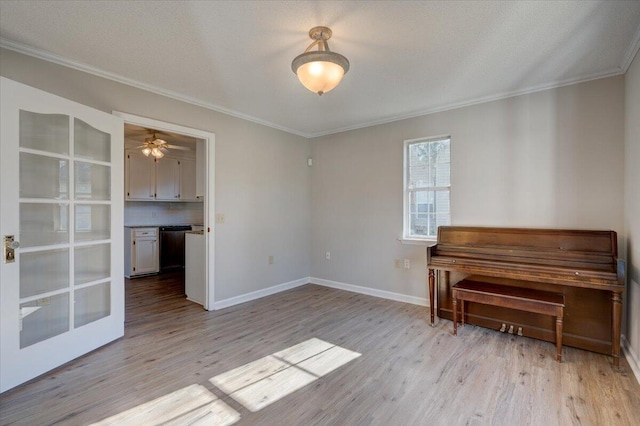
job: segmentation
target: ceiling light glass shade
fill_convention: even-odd
[[[348,72],[350,65],[348,59],[342,55],[335,52],[330,51],[327,41],[332,36],[332,31],[326,27],[314,27],[309,32],[309,36],[315,41],[307,48],[305,52],[297,56],[292,63],[292,69],[302,84],[309,90],[320,95],[329,91],[336,87],[341,81],[344,75]],[[318,51],[310,51],[315,46],[317,46]]]
[[[142,149],[142,153],[146,156],[149,156],[151,153],[151,149],[147,146]]]
[[[317,51],[304,53],[295,58],[292,64],[292,68],[297,75],[300,82],[309,90],[320,95],[330,91],[338,85],[349,68],[349,62],[345,57],[337,53],[329,51]]]
[[[151,149],[151,154],[156,158],[160,158],[164,157],[164,153],[158,148],[157,147]]]

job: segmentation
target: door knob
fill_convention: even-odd
[[[15,249],[19,248],[20,246],[19,242],[15,240],[14,235],[5,235],[3,239],[4,239],[4,263],[15,263]]]

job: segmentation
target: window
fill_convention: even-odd
[[[437,238],[437,227],[450,224],[450,137],[441,137],[439,138],[429,138],[405,141],[404,154],[404,230],[403,235],[405,239],[420,239],[431,240]]]

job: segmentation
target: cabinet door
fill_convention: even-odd
[[[135,275],[158,272],[158,258],[157,239],[139,239],[134,241],[133,254],[133,270]]]
[[[129,151],[126,156],[125,175],[126,187],[125,196],[127,200],[141,200],[148,201],[155,199],[155,165],[154,160],[145,156],[140,152],[134,151]]]
[[[180,196],[180,165],[177,159],[165,156],[164,158],[156,160],[156,200],[174,201],[178,201]]]
[[[180,162],[180,184],[179,199],[182,201],[199,201],[196,195],[196,161],[189,159],[182,159]]]
[[[205,147],[205,142],[202,140],[198,140],[196,143],[196,197],[202,200],[204,199],[206,187],[206,163],[207,151]]]

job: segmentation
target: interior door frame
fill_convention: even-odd
[[[204,309],[209,310],[214,310],[215,304],[215,243],[214,232],[210,232],[215,222],[215,133],[183,126],[150,118],[112,110],[112,114],[123,119],[124,123],[164,131],[180,134],[205,140],[205,191],[204,212],[205,246],[205,278],[206,282],[205,291],[205,300]]]

